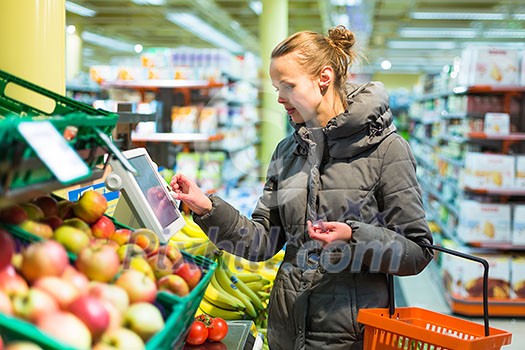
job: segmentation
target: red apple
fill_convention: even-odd
[[[24,209],[24,210],[27,214],[29,219],[31,220],[38,221],[44,218],[44,213],[41,208],[36,205],[32,203],[23,203],[19,205]]]
[[[139,335],[128,329],[122,327],[118,328],[109,330],[103,334],[99,344],[102,344],[115,347],[113,349],[128,350],[141,350],[145,349],[145,345]]]
[[[159,290],[163,290],[168,291],[182,297],[186,295],[191,291],[187,283],[181,276],[174,274],[170,274],[159,279],[157,282]]]
[[[28,289],[28,285],[25,279],[19,275],[17,273],[13,266],[7,266],[4,270],[0,271],[0,290],[6,294],[11,297],[17,294],[25,294]]]
[[[109,236],[109,240],[116,242],[119,246],[121,246],[130,242],[131,235],[133,231],[130,230],[130,229],[121,228],[117,229]]]
[[[155,282],[151,280],[148,276],[141,272],[134,270],[124,270],[115,283],[115,284],[121,287],[126,290],[131,304],[138,302],[153,302],[155,299],[157,291],[157,287]]]
[[[67,345],[69,345],[79,349],[90,349],[92,344],[92,338],[89,330],[86,325],[74,315],[68,312],[60,311],[55,311],[40,316],[36,322],[37,327],[42,331],[57,340]]]
[[[202,276],[202,272],[199,267],[195,264],[190,262],[184,262],[175,267],[174,273],[180,276],[189,284],[190,290],[194,288],[199,282]]]
[[[84,295],[75,299],[69,306],[68,311],[79,318],[88,328],[94,339],[98,339],[101,334],[108,329],[110,322],[110,316],[108,311],[101,300],[93,296],[88,295]]]
[[[119,313],[123,314],[130,304],[128,295],[125,289],[113,284],[108,284],[100,282],[90,282],[88,289],[88,294],[93,296],[107,301],[113,305],[117,309]]]
[[[14,225],[18,225],[29,218],[25,210],[19,205],[14,205],[4,208],[0,210],[0,222]]]
[[[43,218],[40,222],[48,225],[54,230],[63,224],[63,220],[58,216],[50,216]]]
[[[105,197],[100,193],[94,190],[90,190],[83,193],[79,199],[75,204],[73,208],[74,214],[86,222],[90,224],[94,223],[103,215],[107,208],[107,201]]]
[[[89,282],[88,278],[74,267],[70,265],[68,265],[65,270],[61,276],[63,280],[68,282],[76,288],[80,294],[85,294],[88,290]]]
[[[146,343],[151,337],[164,328],[164,321],[161,312],[153,304],[145,302],[140,302],[133,304],[129,307],[124,316],[124,326],[133,331],[141,337]]]
[[[11,300],[6,292],[0,291],[0,313],[11,315],[13,314],[13,308]]]
[[[27,219],[19,225],[20,228],[32,234],[42,238],[47,239],[51,238],[53,234],[53,230],[52,227],[45,223]]]
[[[158,254],[163,255],[167,257],[175,264],[179,262],[182,262],[182,255],[179,249],[176,247],[172,245],[168,244],[160,246]]]
[[[44,291],[51,296],[56,300],[61,309],[67,309],[70,303],[78,297],[80,293],[77,288],[65,280],[60,277],[52,276],[46,276],[36,280],[31,287],[36,288]]]
[[[158,236],[151,230],[145,228],[141,228],[136,230],[132,233],[130,242],[138,245],[144,250],[147,256],[150,256],[157,253],[159,251],[160,243]]]
[[[21,267],[21,273],[29,282],[33,282],[42,277],[47,276],[60,276],[69,264],[69,260],[66,249],[59,243],[55,241],[50,240],[33,243],[26,248],[23,252]]]
[[[106,216],[101,216],[96,222],[91,225],[91,229],[92,233],[95,238],[101,238],[108,239],[115,231],[115,226],[112,220]]]
[[[110,301],[103,299],[99,299],[108,312],[109,317],[109,321],[108,330],[118,328],[122,326],[123,322],[123,313],[120,312]],[[127,294],[126,297],[127,299]]]
[[[63,223],[65,225],[71,226],[79,229],[85,232],[89,237],[93,237],[92,231],[90,225],[88,224],[84,221],[78,218],[74,218],[65,219]]]
[[[174,264],[168,257],[163,254],[155,254],[147,258],[147,260],[153,271],[155,278],[159,279],[165,276],[173,273]]]
[[[58,204],[57,200],[52,197],[48,195],[43,195],[45,196],[40,196],[32,200],[31,203],[32,203],[38,206],[42,211],[44,215],[44,217],[57,216],[58,214]]]
[[[77,257],[75,264],[78,270],[86,275],[90,280],[104,282],[109,282],[116,276],[120,269],[120,260],[114,249],[108,245],[98,242],[94,242],[81,250]]]
[[[58,203],[58,216],[64,220],[74,217],[74,215],[73,208],[75,203],[71,201],[67,200],[63,200],[59,202]]]
[[[0,229],[0,271],[7,267],[7,266],[11,265],[11,261],[15,250],[15,243],[13,238],[7,231]]]
[[[59,310],[59,306],[55,299],[47,293],[37,288],[31,288],[24,294],[18,294],[13,297],[13,311],[15,315],[30,322],[34,322],[43,315]]]

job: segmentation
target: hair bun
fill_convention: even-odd
[[[344,52],[349,53],[354,45],[355,43],[355,38],[354,33],[342,25],[339,25],[333,28],[328,31],[328,38],[332,41],[334,45],[342,49]]]

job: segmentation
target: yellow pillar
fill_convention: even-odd
[[[82,68],[82,51],[83,43],[81,37],[81,28],[78,26],[71,25],[67,27],[66,36],[66,42],[65,46],[66,52],[66,59],[65,63],[66,69],[66,82],[72,82],[76,78],[77,78]]]
[[[287,118],[284,108],[277,101],[277,95],[269,77],[269,69],[271,50],[281,41],[287,37],[288,33],[288,0],[263,0],[263,10],[260,16],[259,28],[260,38],[262,65],[262,95],[261,102],[262,114],[260,158],[262,175],[266,173],[268,163],[277,143],[284,138],[286,134]]]
[[[0,63],[0,69],[16,76],[63,95],[65,90],[65,0],[1,0],[0,5]]]

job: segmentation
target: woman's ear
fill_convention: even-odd
[[[331,66],[324,66],[321,70],[319,76],[319,86],[321,90],[322,91],[326,91],[326,90],[333,81],[333,78],[334,72]]]

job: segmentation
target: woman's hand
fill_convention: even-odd
[[[175,194],[174,198],[182,201],[196,214],[200,216],[205,214],[212,209],[212,202],[193,181],[181,174],[175,174],[171,180],[170,185],[171,189]]]
[[[348,224],[339,222],[316,222],[315,224],[308,220],[307,222],[308,228],[308,232],[309,236],[313,239],[321,242],[324,246],[334,241],[349,241],[352,237],[352,228]]]

